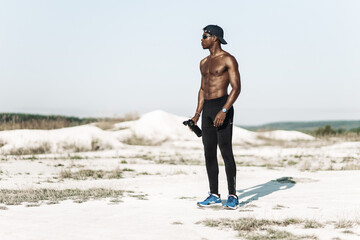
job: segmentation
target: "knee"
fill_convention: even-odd
[[[231,143],[223,141],[221,142],[219,142],[219,148],[222,153],[229,152],[227,151],[232,151],[232,148]]]
[[[212,150],[210,151],[205,151],[205,159],[208,161],[210,161],[217,158],[217,152]]]

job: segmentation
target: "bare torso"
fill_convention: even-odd
[[[221,97],[227,94],[227,90],[230,83],[228,68],[226,64],[227,58],[233,57],[228,53],[224,51],[222,53],[216,56],[212,56],[210,55],[201,61],[200,69],[202,77],[202,88],[204,91],[204,99],[213,99]]]
[[[227,110],[231,108],[240,93],[241,89],[240,76],[236,59],[226,51],[222,50],[219,39],[215,36],[204,32],[201,42],[203,49],[208,49],[211,54],[200,62],[201,80],[201,86],[198,93],[198,103],[194,117],[192,119],[196,125],[203,109],[204,101],[210,99],[214,99],[222,97],[228,94],[227,91],[230,84],[231,86],[231,91],[228,96],[226,102],[219,111],[214,120],[214,126],[217,127],[222,125],[225,118]]]

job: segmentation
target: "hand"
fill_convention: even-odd
[[[193,118],[191,119],[194,123],[196,126],[199,119],[200,115],[199,114],[195,114]]]
[[[199,114],[195,114],[193,118],[191,119],[194,123],[196,126],[199,119],[200,115]],[[191,131],[193,130],[188,126]]]
[[[214,125],[215,127],[219,127],[222,126],[226,117],[226,113],[225,113],[221,111],[219,111],[214,120]]]

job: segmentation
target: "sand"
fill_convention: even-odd
[[[240,199],[240,207],[236,210],[225,210],[221,208],[199,208],[195,203],[207,197],[208,184],[202,149],[201,140],[180,124],[184,118],[157,111],[136,121],[116,124],[113,129],[105,131],[90,125],[82,128],[84,138],[74,135],[74,139],[85,142],[95,137],[112,146],[107,150],[76,152],[63,152],[58,143],[66,142],[67,132],[79,133],[80,127],[57,130],[56,138],[52,131],[26,130],[21,133],[27,140],[15,139],[20,135],[19,130],[0,132],[0,138],[7,143],[0,148],[2,152],[0,163],[0,188],[20,190],[37,189],[79,189],[102,188],[125,191],[124,195],[115,203],[112,198],[91,199],[80,204],[68,199],[49,206],[45,201],[34,205],[24,202],[20,205],[10,205],[0,204],[0,239],[12,240],[23,239],[214,239],[247,239],[231,228],[211,227],[199,222],[207,220],[250,218],[273,220],[281,220],[292,218],[321,223],[322,227],[305,229],[304,224],[270,227],[297,235],[313,235],[320,239],[360,239],[360,189],[356,186],[360,179],[359,169],[360,149],[360,142],[351,142],[315,139],[301,133],[283,131],[264,134],[255,133],[240,128],[236,130],[240,136],[234,145],[234,152],[237,164],[237,193]],[[111,171],[117,168],[123,171],[122,178],[106,179],[90,177],[78,180],[71,178],[61,179],[61,172],[67,170],[74,172],[84,169]],[[38,136],[34,141],[50,141],[54,148],[48,154],[7,155],[6,151],[17,146],[25,147],[31,143],[31,134]],[[162,123],[164,132],[159,133],[156,140],[162,141],[160,145],[146,146],[128,145],[121,141],[125,135],[134,133],[141,137],[156,138],[154,121],[158,122],[163,118],[167,121]],[[227,197],[227,183],[222,159],[219,154],[220,173],[219,178],[220,195],[224,202]],[[179,124],[179,128],[172,129],[171,124]]]

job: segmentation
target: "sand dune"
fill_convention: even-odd
[[[106,149],[119,148],[124,145],[116,139],[113,135],[94,126],[88,125],[83,126],[79,126],[59,129],[51,130],[18,130],[0,131],[0,138],[4,145],[0,149],[0,154],[8,154],[20,149],[26,152],[26,150],[31,150],[36,151],[37,148],[40,152],[43,147],[45,152],[51,152],[55,153],[60,152],[89,151],[97,149],[100,150]]]
[[[201,138],[199,138],[185,126],[181,123],[189,118],[179,116],[159,110],[144,114],[139,120],[117,123],[112,129],[106,130],[102,130],[93,124],[52,130],[20,130],[0,131],[0,140],[3,146],[0,149],[0,153],[5,154],[15,153],[20,150],[24,152],[34,152],[38,153],[47,152],[57,153],[61,152],[88,151],[92,151],[110,149],[121,149],[127,140],[133,138],[144,139],[150,143],[159,144],[168,143],[179,146],[194,146],[201,147]],[[313,140],[313,137],[297,131],[274,131],[257,133],[234,126],[233,133],[233,143],[237,145],[251,144],[256,145],[264,143],[264,139],[271,140],[293,141],[296,140]],[[201,127],[201,120],[198,125]]]

